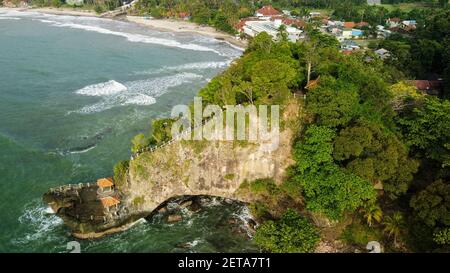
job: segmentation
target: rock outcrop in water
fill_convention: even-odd
[[[90,238],[97,237],[124,229],[131,223],[150,214],[154,211],[161,210],[161,204],[173,197],[190,195],[195,196],[201,195],[222,197],[247,202],[252,201],[250,196],[243,195],[238,190],[243,182],[266,178],[271,178],[277,183],[281,183],[285,175],[286,170],[293,162],[291,155],[291,149],[294,136],[294,131],[290,125],[297,120],[300,113],[298,101],[293,101],[284,108],[278,149],[271,151],[261,150],[258,142],[249,142],[243,143],[224,141],[177,141],[154,151],[145,152],[131,160],[125,184],[120,186],[120,192],[116,189],[110,192],[110,196],[114,196],[121,201],[119,205],[106,209],[102,204],[98,186],[90,184],[77,186],[67,186],[60,189],[53,189],[44,195],[44,199],[72,230],[74,235],[79,238]],[[179,219],[173,215],[172,220]]]
[[[66,185],[58,188],[51,188],[43,197],[44,202],[48,204],[57,215],[62,218],[64,222],[71,230],[73,236],[81,239],[94,238],[100,237],[107,234],[122,230],[135,221],[149,214],[147,213],[136,213],[131,211],[124,205],[120,203],[121,197],[121,193],[114,189],[104,191],[98,184],[89,183],[83,184]]]

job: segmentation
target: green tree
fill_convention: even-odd
[[[450,166],[450,102],[446,100],[441,100],[434,97],[427,97],[422,105],[417,106],[411,113],[406,113],[397,120],[409,145],[421,152],[428,158],[438,161],[442,167],[446,167]]]
[[[447,228],[439,230],[433,234],[433,241],[440,245],[449,245],[450,243],[450,228]]]
[[[301,216],[294,210],[288,209],[279,220],[274,221],[270,220],[263,223],[257,230],[253,239],[255,243],[265,250],[276,253],[301,253],[312,252],[315,248],[320,238],[316,229],[308,220]]]
[[[307,110],[317,115],[317,123],[333,127],[342,126],[347,124],[357,115],[359,107],[359,96],[355,86],[350,83],[334,79],[333,77],[325,76],[320,78],[318,86],[311,89],[307,97]]]
[[[361,208],[361,212],[364,218],[369,226],[372,226],[374,222],[381,222],[383,214],[383,213],[379,205],[378,205],[374,202],[368,202]]]
[[[436,181],[431,184],[424,189],[413,196],[410,201],[410,206],[412,207],[417,218],[427,225],[432,228],[442,226],[450,226],[450,185],[441,181]]]
[[[162,119],[158,119],[153,121],[152,124],[152,137],[149,143],[147,144],[158,144],[164,142],[166,142],[172,139],[172,135],[171,128],[172,130],[172,125],[175,120],[170,118],[164,118]]]
[[[291,180],[301,187],[306,201],[306,205],[309,210],[322,213],[331,218],[337,220],[341,218],[345,212],[352,212],[366,202],[375,199],[375,192],[371,183],[353,174],[344,171],[334,163],[332,155],[333,149],[333,139],[335,135],[333,130],[324,126],[317,126],[313,125],[307,129],[304,142],[298,142],[294,148],[294,157],[296,164],[292,172]]]
[[[392,214],[385,217],[384,222],[385,227],[384,230],[388,235],[390,237],[392,236],[394,240],[394,246],[398,246],[398,240],[399,236],[403,233],[406,227],[406,224],[402,213],[397,211]]]
[[[120,161],[114,165],[113,171],[114,173],[114,183],[118,189],[121,189],[126,183],[127,177],[127,173],[129,166],[129,161]]]
[[[395,135],[391,133],[379,125],[375,124],[363,123],[364,124],[348,127],[342,130],[334,142],[334,150],[333,155],[335,159],[339,161],[350,171],[374,183],[381,181],[383,183],[384,189],[393,198],[406,192],[413,178],[413,174],[417,172],[418,166],[418,162],[408,157],[408,150]]]
[[[144,134],[140,133],[142,134],[137,134],[132,140],[132,145],[131,149],[132,153],[136,153],[137,152],[143,148],[145,148],[147,143],[147,139]]]
[[[275,59],[270,59],[266,60],[262,60],[258,62],[253,66],[251,74],[251,80],[254,87],[261,94],[260,103],[267,103],[272,102],[281,104],[285,99],[289,97],[290,92],[289,87],[295,79],[296,74],[295,70],[288,65],[289,64],[282,63]]]
[[[271,36],[267,33],[266,32],[262,32],[256,36],[250,41],[247,49],[246,52],[257,51],[259,51],[265,53],[271,53],[274,43]]]

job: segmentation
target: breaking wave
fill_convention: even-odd
[[[133,42],[153,44],[161,45],[165,46],[197,51],[206,51],[213,52],[220,55],[221,53],[214,49],[204,46],[188,43],[184,44],[174,40],[148,36],[146,35],[123,32],[110,30],[102,27],[96,26],[73,23],[64,23],[55,21],[45,20],[42,19],[41,22],[48,23],[54,26],[59,27],[66,27],[105,34],[113,35],[126,38],[128,41]]]
[[[229,60],[227,61],[205,62],[188,63],[186,64],[175,66],[165,66],[159,69],[155,70],[143,71],[133,73],[139,75],[148,74],[157,74],[165,72],[178,71],[200,70],[215,69],[224,68],[230,65],[232,61],[233,60]]]
[[[78,113],[87,114],[99,112],[107,110],[117,106],[132,105],[151,105],[156,103],[156,98],[168,92],[170,88],[172,88],[190,82],[195,79],[202,78],[202,76],[194,73],[181,73],[173,75],[147,80],[140,80],[122,83],[111,81],[87,86],[74,92],[77,94],[88,96],[98,96],[103,97],[101,101],[94,104],[86,106],[74,112]]]
[[[55,215],[52,210],[45,206],[39,201],[35,201],[30,203],[26,206],[22,215],[18,219],[19,223],[30,228],[30,232],[26,233],[24,237],[12,241],[16,243],[23,244],[33,241],[44,239],[48,239],[48,234],[53,231],[57,228],[62,226],[63,222],[60,218]]]
[[[127,90],[127,87],[117,81],[111,80],[107,82],[90,85],[76,91],[75,92],[76,94],[90,96],[100,96],[116,94]]]
[[[0,16],[0,20],[19,20],[22,18],[12,17]]]

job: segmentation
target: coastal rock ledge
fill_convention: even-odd
[[[242,143],[226,141],[176,141],[155,151],[144,152],[133,158],[130,162],[124,181],[115,181],[111,178],[103,178],[94,183],[68,185],[57,188],[53,188],[43,195],[43,199],[64,222],[70,229],[74,237],[82,239],[96,238],[126,229],[141,218],[145,218],[160,210],[164,210],[161,205],[171,198],[183,196],[214,196],[231,199],[247,203],[254,201],[252,195],[240,190],[241,183],[258,179],[271,178],[277,184],[281,184],[286,175],[286,169],[294,163],[291,154],[292,145],[294,134],[299,128],[298,122],[301,111],[301,106],[298,100],[294,99],[282,109],[281,123],[278,148],[273,151],[263,151],[257,141]]]

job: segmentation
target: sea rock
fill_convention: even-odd
[[[166,223],[173,223],[177,222],[182,221],[182,216],[178,214],[172,214],[168,216],[166,221],[168,222]]]
[[[190,200],[186,200],[188,201],[185,201],[180,204],[180,208],[186,208],[192,205],[193,203],[194,202]]]
[[[167,208],[165,207],[163,207],[159,209],[158,212],[158,213],[163,214],[165,214],[167,212]]]

